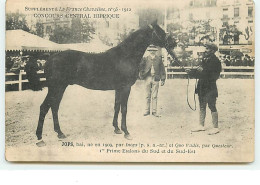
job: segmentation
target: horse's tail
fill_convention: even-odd
[[[42,84],[41,84],[39,75],[37,74],[38,68],[37,63],[28,62],[25,67],[25,70],[27,78],[29,82],[29,88],[33,90],[33,91],[37,91],[42,90]]]

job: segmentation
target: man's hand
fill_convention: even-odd
[[[161,81],[161,86],[164,86],[165,82],[166,81]]]

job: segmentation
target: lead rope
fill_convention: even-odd
[[[185,99],[187,99],[187,103],[190,109],[194,111],[196,111],[196,97],[195,96],[196,92],[195,92],[197,85],[197,76],[196,79],[195,85],[194,96],[194,102],[195,106],[193,109],[191,106],[189,102],[188,94],[189,90],[189,84],[190,78],[188,73],[187,93],[186,94],[187,98]],[[165,48],[167,51],[172,57],[179,66],[181,68],[185,71],[185,69],[183,65],[182,66],[180,62],[179,62],[177,58],[171,50],[170,49],[169,51],[168,44],[167,42]],[[152,38],[154,34],[161,40],[162,40],[160,36],[155,32],[157,31],[153,31],[152,34]]]
[[[197,107],[196,106],[197,102],[196,104],[196,94],[195,96],[196,92],[195,91],[197,87],[197,76],[196,79],[194,93],[194,97],[193,95],[194,101],[194,108],[190,105],[189,98],[188,93],[189,95],[189,88],[190,78],[188,73],[188,78],[186,95],[186,100],[188,105],[191,110],[196,111]],[[185,71],[185,69],[183,65],[181,65],[176,56],[171,51],[166,48],[167,52],[171,55],[174,60],[175,58],[174,62],[176,62],[179,66],[181,68]]]
[[[189,98],[188,93],[189,95],[189,88],[190,78],[188,74],[187,90],[186,95],[186,100],[188,105],[191,110],[196,111],[197,107],[196,109],[196,91],[195,93],[197,86],[197,76],[196,78],[195,85],[194,94],[193,99],[194,97],[194,108],[192,108],[191,104],[190,106]]]

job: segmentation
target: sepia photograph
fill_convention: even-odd
[[[75,1],[61,0],[32,0],[26,1],[6,0],[5,35],[5,156],[7,161],[16,162],[183,162],[252,163],[255,157],[255,8],[253,0],[154,0],[150,1],[80,0]]]

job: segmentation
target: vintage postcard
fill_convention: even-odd
[[[255,9],[253,0],[134,0],[130,1],[100,0],[80,0],[76,1],[62,0],[6,0],[6,18],[5,105],[5,142],[6,160],[14,162],[184,162],[243,162],[248,163],[254,161],[255,101],[254,86],[255,40]]]

